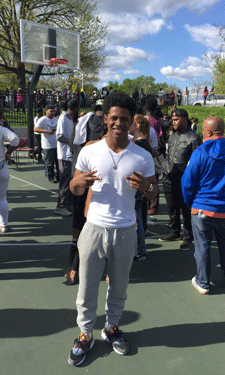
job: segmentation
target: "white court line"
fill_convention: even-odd
[[[68,241],[70,242],[53,243],[31,243],[33,242],[29,243],[19,243],[19,244],[16,242],[6,243],[4,244],[5,243],[0,243],[0,246],[15,246],[13,245],[20,246],[47,246],[64,245],[68,245],[72,243],[72,241]]]
[[[48,191],[49,192],[53,194],[58,196],[58,193],[56,193],[47,189],[34,184],[19,178],[14,176],[10,175],[11,178],[14,178],[20,181],[27,183],[27,186],[30,185],[34,186],[42,190]]]

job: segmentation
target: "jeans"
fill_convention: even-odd
[[[71,161],[61,160],[59,158],[58,162],[59,166],[59,191],[58,202],[57,207],[60,208],[67,207],[65,208],[70,208],[72,205],[72,194],[70,191],[69,185],[72,177],[71,175],[72,167],[72,163]]]
[[[168,212],[170,219],[170,227],[171,233],[174,233],[178,238],[180,235],[181,227],[180,214],[180,210],[182,210],[183,220],[183,241],[188,241],[186,242],[192,241],[193,237],[192,233],[191,220],[191,213],[189,208],[184,204],[181,188],[181,176],[173,176],[173,178],[168,178],[168,176],[164,174],[163,180],[163,184],[165,196],[168,208]]]
[[[209,289],[211,268],[211,262],[210,253],[211,243],[214,231],[216,238],[219,250],[220,257],[221,269],[224,273],[225,269],[225,219],[214,218],[205,216],[191,215],[192,226],[195,244],[195,250],[194,255],[196,262],[197,268],[196,281],[199,286],[205,289]]]
[[[44,154],[45,168],[45,175],[49,180],[54,178],[55,176],[56,180],[59,180],[59,171],[57,155],[57,149],[55,148],[51,148],[53,149],[43,149]],[[54,170],[54,165],[56,169],[56,173]]]

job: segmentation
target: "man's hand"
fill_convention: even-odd
[[[76,170],[73,178],[70,182],[70,189],[72,193],[72,194],[80,196],[80,195],[84,194],[85,189],[93,185],[96,180],[101,180],[103,179],[94,175],[98,172],[96,171],[88,172],[86,173]]]
[[[74,181],[76,186],[82,187],[84,188],[92,186],[96,180],[102,180],[102,178],[98,177],[97,177],[94,175],[98,172],[97,171],[93,171],[91,172],[85,173],[81,173],[74,177]]]
[[[126,177],[126,178],[129,182],[130,187],[131,187],[138,190],[143,192],[147,191],[150,185],[149,181],[144,177],[140,174],[136,172],[132,171],[132,176],[130,177]]]

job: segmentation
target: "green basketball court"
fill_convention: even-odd
[[[64,279],[63,272],[66,267],[72,233],[72,219],[54,215],[58,194],[57,189],[58,185],[50,184],[44,176],[44,168],[42,164],[21,162],[18,168],[10,166],[11,177],[8,193],[8,200],[10,208],[9,224],[11,228],[10,232],[0,235],[1,322],[0,339],[1,356],[0,375],[28,375],[107,374],[198,375],[224,375],[225,331],[224,315],[225,307],[224,293],[225,281],[219,268],[219,257],[216,245],[213,241],[212,258],[212,282],[211,293],[205,297],[201,295],[191,286],[191,279],[195,273],[195,263],[192,250],[185,252],[179,252],[179,242],[171,243],[163,243],[158,241],[160,234],[168,233],[167,223],[168,219],[164,197],[162,192],[160,198],[160,215],[156,216],[156,225],[149,227],[149,236],[146,240],[149,257],[147,261],[135,261],[131,271],[126,306],[120,325],[132,347],[129,355],[123,357],[113,352],[110,344],[103,342],[100,334],[105,321],[104,308],[107,285],[103,279],[100,285],[99,295],[98,316],[94,331],[95,345],[88,355],[85,362],[78,368],[67,365],[67,358],[74,339],[80,334],[76,324],[76,308],[75,303],[78,285],[70,286]]]

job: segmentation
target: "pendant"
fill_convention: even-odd
[[[112,168],[115,170],[117,170],[117,166],[116,165]]]

